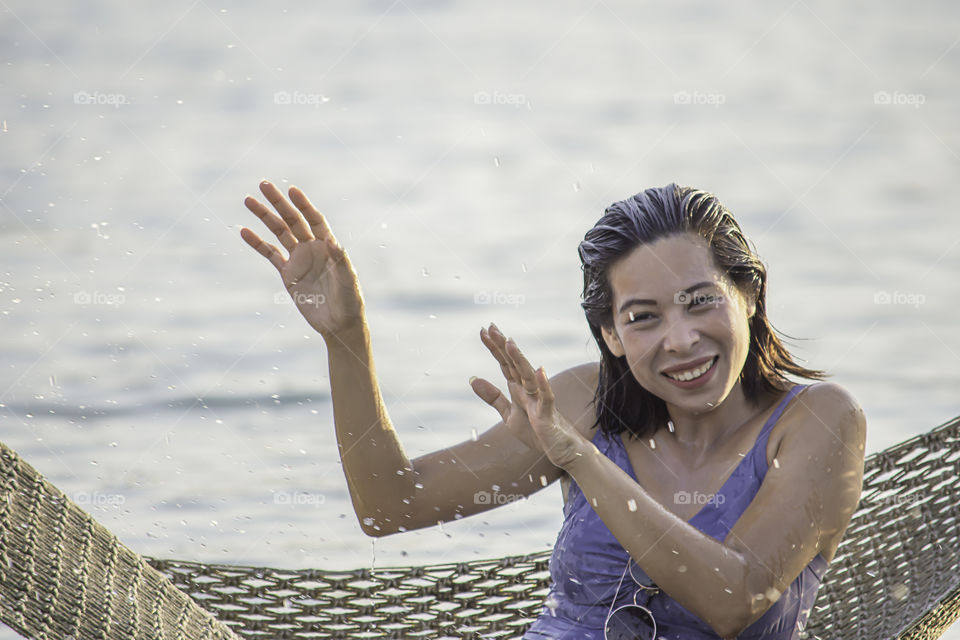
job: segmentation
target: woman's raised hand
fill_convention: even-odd
[[[262,181],[259,189],[275,209],[276,213],[250,195],[244,199],[245,206],[256,215],[275,236],[290,255],[286,258],[278,248],[264,241],[253,231],[245,227],[241,229],[241,236],[245,242],[270,261],[280,274],[285,288],[308,323],[326,339],[344,330],[362,325],[364,305],[357,276],[342,246],[338,244],[324,218],[299,188],[289,188],[289,201],[273,183]]]
[[[483,378],[471,378],[471,386],[477,395],[500,413],[502,420],[514,435],[529,447],[544,452],[555,466],[563,468],[574,461],[585,448],[586,440],[568,420],[557,410],[552,388],[543,368],[535,370],[513,340],[505,337],[492,322],[490,328],[481,330],[481,340],[498,362],[508,385],[509,399],[493,384]]]

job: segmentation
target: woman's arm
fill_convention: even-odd
[[[524,386],[534,392],[526,408],[532,428],[543,442],[553,442],[551,460],[571,475],[606,526],[650,578],[680,604],[711,626],[722,638],[734,637],[760,617],[821,550],[831,557],[859,502],[864,464],[865,422],[863,411],[848,393],[834,383],[817,384],[799,396],[781,419],[792,423],[781,442],[776,459],[753,500],[723,542],[706,535],[659,504],[632,478],[591,443],[578,438],[554,409],[555,395],[542,369],[535,371],[513,342],[508,351]]]
[[[358,279],[346,253],[337,242],[325,220],[298,188],[290,188],[291,204],[275,186],[265,181],[260,189],[278,213],[251,197],[244,201],[289,252],[289,259],[246,227],[240,231],[243,239],[277,268],[290,295],[309,324],[320,333],[326,343],[337,441],[352,502],[363,531],[373,537],[419,528],[485,511],[528,495],[553,482],[563,474],[526,435],[530,425],[522,408],[482,378],[470,381],[475,392],[502,415],[501,422],[474,439],[410,460],[404,450],[381,397]],[[596,363],[563,371],[551,381],[564,393],[559,405],[581,429],[588,430],[594,413],[589,405],[595,385]],[[494,327],[480,331],[484,346],[496,353],[504,348],[504,336]]]
[[[253,197],[245,198],[245,204],[267,227],[289,253],[288,259],[274,246],[265,242],[249,229],[241,229],[242,238],[276,267],[289,294],[305,319],[323,338],[326,343],[338,446],[353,505],[364,532],[375,536],[377,520],[389,520],[400,515],[396,505],[413,492],[412,466],[391,424],[377,383],[363,301],[357,276],[345,251],[336,240],[324,218],[299,189],[291,186],[289,202],[275,185],[265,180],[260,186],[261,191],[275,209],[275,213]]]
[[[368,331],[364,322],[361,330],[348,330],[327,341],[336,431],[344,470],[357,516],[365,533],[378,537],[414,530],[481,513],[528,497],[564,475],[532,441],[524,442],[524,434],[530,433],[526,414],[516,413],[516,405],[494,386],[481,378],[470,381],[476,393],[501,413],[502,420],[476,437],[411,460],[407,457],[385,407],[378,386]],[[584,432],[589,429],[594,416],[591,401],[596,382],[596,362],[565,370],[551,379],[561,400],[557,405]],[[481,331],[481,339],[493,351],[505,338],[495,329]]]

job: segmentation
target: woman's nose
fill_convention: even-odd
[[[664,336],[663,342],[665,350],[670,352],[683,354],[691,351],[700,340],[700,334],[694,322],[684,317],[679,317],[668,320],[668,324]]]

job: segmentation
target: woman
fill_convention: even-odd
[[[584,275],[583,306],[602,359],[548,377],[493,325],[480,331],[481,340],[502,367],[508,396],[487,380],[471,378],[472,390],[500,413],[501,421],[477,438],[409,461],[391,424],[379,392],[359,283],[344,250],[301,190],[290,188],[288,201],[275,186],[265,181],[260,188],[277,213],[250,196],[244,201],[289,252],[289,258],[245,227],[241,237],[275,266],[302,314],[327,343],[336,430],[349,491],[365,534],[383,536],[485,511],[504,501],[476,499],[478,492],[502,491],[526,496],[561,478],[565,517],[550,563],[552,583],[544,608],[524,638],[799,638],[817,589],[858,503],[863,472],[865,419],[856,401],[836,383],[792,384],[786,374],[819,381],[826,374],[798,366],[774,334],[765,311],[766,271],[728,210],[711,194],[671,184],[611,205],[579,246]]]

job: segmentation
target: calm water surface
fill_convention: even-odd
[[[4,440],[140,553],[202,561],[293,567],[349,568],[484,558],[548,548],[561,522],[559,486],[471,519],[374,541],[362,535],[351,508],[333,434],[324,344],[285,299],[276,271],[240,241],[239,226],[259,224],[240,204],[261,178],[300,185],[328,217],[362,277],[383,393],[410,458],[465,440],[498,420],[467,386],[471,374],[500,382],[499,370],[478,339],[479,327],[494,320],[550,373],[598,357],[579,307],[577,243],[610,202],[674,181],[715,191],[734,212],[770,267],[768,307],[775,326],[794,337],[795,354],[854,392],[868,415],[870,453],[917,434],[960,414],[958,170],[960,166],[958,4],[943,1],[914,4],[805,2],[656,4],[608,1],[525,6],[504,3],[210,4],[176,2],[150,7],[108,3],[6,3],[0,14],[0,244],[3,253],[0,280],[0,425]]]

